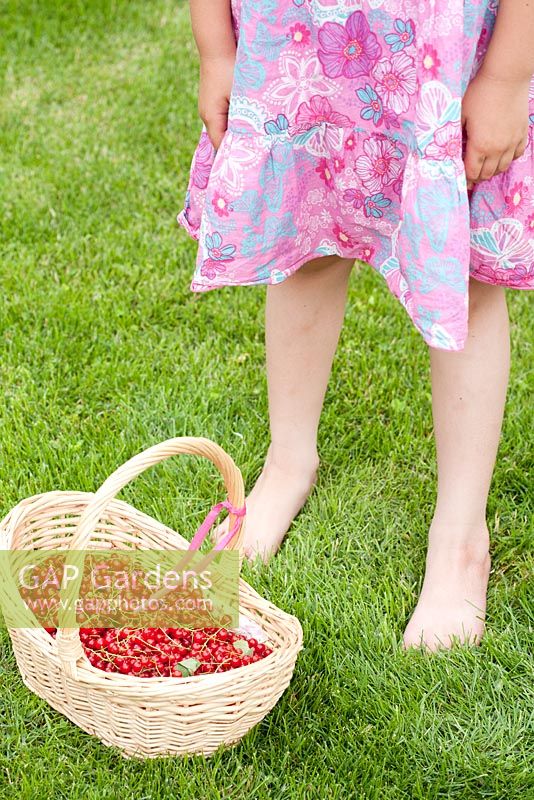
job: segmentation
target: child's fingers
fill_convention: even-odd
[[[466,172],[467,186],[468,190],[472,189],[475,184],[481,181],[489,180],[507,169],[515,157],[513,148],[500,153],[491,154],[485,154],[472,145],[468,142],[464,161]]]
[[[495,174],[499,174],[504,172],[508,169],[515,157],[514,150],[507,150],[501,157]]]
[[[485,157],[468,139],[467,141],[464,159],[464,164],[468,188],[471,188],[479,180],[481,171],[484,165]]]
[[[497,172],[501,156],[501,154],[495,154],[497,155],[486,156],[481,169],[479,177],[479,180],[484,181],[491,179]]]
[[[525,137],[523,141],[519,144],[515,150],[513,157],[514,160],[521,157],[525,152],[527,147],[528,141],[528,137]]]
[[[208,135],[215,149],[218,149],[221,143],[227,128],[227,117],[219,115],[205,122]]]
[[[208,127],[208,135],[215,149],[218,150],[222,141],[224,133],[219,129],[214,130],[213,128]]]

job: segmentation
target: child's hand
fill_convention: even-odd
[[[505,171],[513,161],[524,153],[527,142],[529,121],[528,98],[530,80],[509,80],[492,77],[481,69],[470,83],[463,98],[462,109],[462,125],[465,129],[467,140],[464,160],[468,189],[472,189],[475,183],[485,180]]]
[[[199,114],[206,127],[208,135],[214,147],[218,149],[227,128],[228,112],[235,65],[235,56],[229,56],[210,58],[202,57],[200,61],[200,73],[198,107]]]

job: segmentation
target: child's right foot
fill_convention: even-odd
[[[253,561],[258,554],[265,561],[278,550],[293,520],[305,503],[316,481],[319,462],[318,458],[309,463],[299,464],[274,459],[268,454],[264,467],[256,483],[245,501],[247,506],[245,533],[243,548],[246,557]],[[215,529],[214,540],[218,541],[228,529],[229,516]]]
[[[487,586],[490,568],[489,545],[489,535],[485,523],[476,528],[456,529],[449,526],[433,521],[430,530],[425,577],[418,603],[404,634],[404,647],[423,647],[429,650],[451,647],[455,641],[460,644],[477,644],[483,636]]]

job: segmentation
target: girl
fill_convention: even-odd
[[[485,509],[501,428],[509,368],[508,318],[503,287],[534,287],[534,204],[532,127],[534,120],[534,0],[290,0],[190,0],[192,27],[200,55],[199,110],[204,126],[194,157],[185,204],[177,219],[200,244],[191,289],[200,293],[220,286],[266,284],[266,342],[271,440],[262,474],[247,499],[247,554],[267,557],[276,550],[315,482],[318,468],[317,432],[322,404],[344,314],[348,279],[355,259],[367,261],[381,273],[429,345],[438,475],[437,500],[430,529],[426,571],[420,599],[404,634],[404,646],[425,644],[428,648],[481,640],[490,562]]]

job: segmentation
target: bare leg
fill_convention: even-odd
[[[425,577],[419,601],[404,635],[405,646],[424,644],[431,649],[450,646],[453,640],[464,642],[478,642],[483,634],[487,584],[490,568],[488,531],[485,518],[487,498],[500,437],[509,371],[509,337],[507,308],[503,289],[470,280],[469,336],[465,349],[457,354],[431,348],[433,408],[438,474],[437,504],[430,529]]]
[[[292,521],[305,502],[316,480],[319,463],[317,436],[319,421],[334,356],[343,322],[349,277],[354,261],[333,256],[318,258],[306,263],[282,283],[267,286],[266,313],[266,353],[271,441],[263,470],[246,500],[247,516],[244,550],[251,560],[258,554],[265,560],[278,549]],[[227,530],[227,517],[215,531],[216,539]]]

